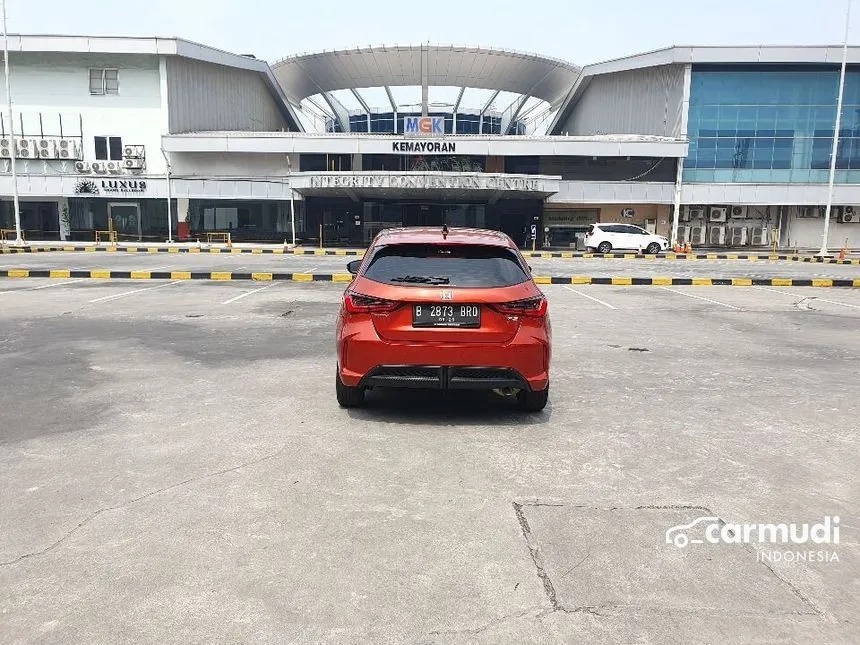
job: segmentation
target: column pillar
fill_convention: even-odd
[[[189,219],[190,215],[190,199],[186,198],[176,198],[177,208],[177,235],[178,241],[187,241],[190,237],[190,223]]]
[[[59,239],[62,241],[67,241],[70,236],[70,214],[68,201],[68,197],[62,197],[57,200],[59,232]]]

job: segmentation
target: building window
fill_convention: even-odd
[[[118,69],[94,68],[89,69],[89,87],[91,95],[119,95],[118,76]]]
[[[832,140],[835,121],[839,78],[838,66],[694,67],[691,82],[689,121],[689,155],[684,161],[684,180],[692,182],[787,183],[824,183],[828,181]],[[849,66],[846,80],[837,163],[837,182],[860,183],[860,74],[855,66]]]
[[[103,160],[122,161],[122,142],[121,137],[109,136],[111,137],[99,136],[94,137],[95,158],[98,160]]]

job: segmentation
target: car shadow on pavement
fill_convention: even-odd
[[[469,425],[494,425],[517,426],[547,423],[551,418],[552,404],[551,398],[545,410],[537,413],[527,413],[518,409],[515,399],[484,391],[442,391],[438,390],[375,388],[366,392],[365,403],[359,408],[348,409],[350,417],[358,420],[446,426],[454,424]]]

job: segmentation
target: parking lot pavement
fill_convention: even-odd
[[[0,269],[28,268],[35,269],[94,269],[166,271],[300,272],[315,272],[320,273],[345,272],[347,262],[356,258],[337,256],[306,256],[249,254],[85,253],[61,252],[47,252],[32,254],[0,257]],[[531,258],[527,261],[536,275],[566,275],[653,277],[672,276],[676,277],[835,278],[860,279],[860,266],[763,260],[752,262],[732,260],[600,259]]]
[[[527,416],[493,395],[371,392],[365,409],[339,410],[334,399],[333,327],[343,285],[315,283],[149,282],[29,279],[0,281],[0,519],[0,642],[618,643],[859,642],[860,585],[858,538],[857,364],[860,359],[860,292],[801,288],[546,286],[554,332],[552,391],[546,412]],[[837,562],[757,560],[771,545],[693,544],[684,549],[665,543],[665,530],[706,515],[727,522],[818,522],[826,515],[842,517]]]

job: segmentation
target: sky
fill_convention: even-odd
[[[251,53],[270,62],[293,54],[368,45],[425,43],[491,46],[543,54],[582,65],[675,45],[841,44],[844,38],[846,0],[548,0],[511,2],[507,0],[424,0],[417,2],[378,0],[330,0],[323,2],[280,0],[138,0],[6,0],[9,33],[154,36],[177,36],[237,53]],[[849,43],[860,44],[860,1],[854,0]]]

